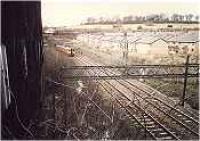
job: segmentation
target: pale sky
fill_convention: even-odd
[[[156,14],[163,13],[170,15],[174,13],[183,14],[187,14],[191,13],[197,15],[195,14],[199,14],[200,9],[199,6],[200,2],[197,0],[142,0],[41,0],[42,2],[42,16],[43,26],[63,26],[78,25],[88,17],[92,16],[95,17],[109,17],[133,15],[144,15],[158,13]]]

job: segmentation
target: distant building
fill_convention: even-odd
[[[159,55],[167,55],[168,53],[168,43],[164,40],[160,38],[153,36],[155,37],[150,36],[148,37],[146,37],[141,39],[137,41],[136,42],[136,46],[137,52],[141,54],[154,55],[158,54]]]
[[[187,33],[185,32],[135,32],[133,33],[127,33],[127,34],[126,38],[122,33],[107,33],[101,34],[97,33],[93,34],[83,34],[78,37],[78,39],[90,46],[90,47],[99,49],[101,51],[107,51],[109,50],[113,52],[117,52],[121,53],[121,51],[126,51],[126,42],[128,45],[128,49],[129,53],[137,53],[139,56],[140,54],[147,55],[151,56],[149,55],[165,56],[170,54],[187,53],[191,53],[198,52],[199,44],[199,39],[198,32]]]
[[[186,53],[195,54],[197,53],[198,55],[199,49],[199,36],[198,32],[191,32],[193,33],[188,33],[177,36],[172,38],[167,41],[169,45],[169,49],[172,50],[174,49],[172,48],[176,48],[178,50],[175,52],[179,53],[178,52],[186,54]]]

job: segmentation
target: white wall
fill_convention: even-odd
[[[151,54],[156,55],[162,55],[160,56],[164,55],[168,55],[168,45],[165,41],[161,40],[157,40],[159,41],[154,42],[151,47]]]

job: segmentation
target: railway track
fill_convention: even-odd
[[[105,91],[113,97],[115,98],[115,99],[119,104],[122,107],[126,110],[129,116],[129,118],[133,121],[134,125],[138,125],[134,123],[138,123],[141,127],[143,127],[148,134],[154,139],[158,140],[169,139],[173,139],[177,140],[178,138],[173,134],[175,133],[171,132],[159,122],[153,117],[149,114],[142,108],[141,108],[139,104],[135,104],[135,103],[131,101],[133,100],[127,97],[127,96],[112,85],[106,85],[109,87],[113,87],[109,90],[110,89],[106,88],[105,84],[99,83]],[[112,91],[118,91],[117,92],[117,93],[115,92],[115,95],[112,94]],[[108,82],[107,84],[109,84]]]
[[[128,81],[123,79],[123,80],[116,79],[115,81],[124,86],[122,89],[126,89],[130,91],[127,92],[126,90],[126,93],[131,93],[138,96],[141,100],[140,102],[145,101],[142,105],[145,107],[145,102],[147,106],[148,104],[148,108],[150,107],[152,111],[152,108],[156,108],[154,109],[157,110],[161,112],[160,114],[164,114],[162,115],[165,116],[169,117],[172,121],[173,124],[177,124],[183,127],[187,130],[191,133],[195,136],[199,137],[199,121],[185,114],[181,111],[180,110],[173,107],[162,100],[158,98],[153,95],[153,92],[149,92],[143,87],[139,87],[131,82],[130,80]],[[183,135],[184,136],[187,131],[182,131]],[[111,84],[113,80],[111,80],[110,82]],[[112,73],[114,72],[109,72]],[[108,73],[107,75],[109,75]],[[179,132],[181,132],[180,130]]]
[[[175,111],[174,107],[173,110],[176,112],[170,114],[169,111],[172,109],[166,109],[168,108],[168,104],[167,106],[163,104],[163,102],[157,100],[147,96],[146,97],[142,94],[144,93],[140,93],[134,89],[134,90],[128,85],[124,82],[123,83],[117,80],[114,81],[117,81],[122,85],[124,86],[123,89],[120,89],[122,93],[131,93],[135,95],[136,95],[138,100],[135,100],[135,103],[141,103],[140,105],[149,113],[155,117],[158,121],[164,121],[166,126],[167,123],[169,128],[173,125],[170,124],[172,124],[175,126],[171,131],[175,132],[179,138],[190,138],[185,135],[189,135],[191,134],[196,137],[194,139],[198,138],[198,126],[196,126],[196,121],[187,117],[185,114],[181,114],[179,111]],[[112,80],[107,83],[109,83],[113,84],[113,82]],[[163,118],[159,119],[161,118],[159,117],[165,117]],[[155,115],[156,112],[156,117]],[[178,126],[178,131],[177,129]],[[166,120],[163,120],[164,119]]]
[[[152,92],[147,91],[143,87],[139,87],[128,80],[114,80],[116,79],[108,81],[106,80],[96,80],[99,84],[106,92],[114,97],[118,104],[126,110],[130,118],[135,122],[142,126],[149,135],[154,139],[160,139],[158,140],[167,139],[191,139],[191,136],[193,137],[192,139],[198,139],[199,137],[198,130],[199,126],[199,122],[175,108],[166,103],[162,100],[152,95]],[[77,58],[78,60],[87,65],[88,65],[90,61],[86,60]],[[177,130],[177,127],[171,128],[171,125],[165,125],[167,120],[169,124],[175,124],[175,126],[179,126],[179,130]],[[163,117],[167,117],[164,124],[159,121],[165,121],[158,118],[160,117],[159,113]],[[153,112],[157,111],[158,115],[153,115],[156,113],[151,113],[152,109],[154,109]],[[89,75],[94,75],[95,71],[91,71]],[[114,91],[115,95],[112,94],[112,91]],[[185,134],[190,136],[184,136]],[[95,65],[93,64],[90,63],[90,65]],[[131,97],[135,96],[135,98]],[[104,73],[106,72],[101,72]],[[114,72],[109,72],[112,73]]]
[[[134,85],[130,80],[124,80],[126,83],[127,85],[125,86],[129,89],[131,88],[131,90],[142,94],[141,96],[144,96],[144,98],[149,98],[153,100],[154,102],[156,101],[160,103],[161,105],[162,103],[162,107],[164,107],[168,110],[166,111],[170,111],[170,113],[173,113],[176,117],[178,120],[180,117],[184,117],[184,119],[181,119],[187,123],[189,124],[187,125],[192,127],[190,128],[196,128],[189,123],[192,123],[193,121],[194,124],[199,125],[199,123],[198,119],[194,119],[198,117],[193,118],[182,112],[180,109],[172,107],[172,106],[168,104],[163,100],[160,99],[153,95],[153,91],[150,92],[137,86],[138,85]],[[128,87],[129,84],[131,87]],[[195,130],[198,132],[198,129]]]
[[[199,113],[192,113],[192,112],[187,110],[187,109],[182,108],[178,105],[176,104],[172,106],[163,99],[161,99],[155,96],[154,94],[157,93],[161,93],[157,91],[158,90],[152,89],[153,88],[147,86],[146,84],[144,88],[143,86],[144,84],[138,81],[134,81],[134,83],[130,81],[128,80],[131,85],[137,89],[141,90],[142,91],[150,96],[151,96],[155,99],[162,102],[165,105],[171,109],[171,112],[176,112],[176,111],[180,114],[184,116],[190,120],[190,119],[195,121],[193,122],[196,123],[198,126],[199,124]],[[138,87],[139,84],[141,86],[143,87]],[[136,84],[135,83],[138,83],[138,85],[134,85]],[[149,87],[147,88],[145,90],[145,87]],[[150,93],[151,95],[148,94]],[[186,113],[188,114],[183,114]]]
[[[112,85],[110,84],[105,80],[104,82],[108,83],[106,85],[99,81],[97,81],[108,94],[112,95],[114,98],[118,103],[118,104],[126,110],[130,118],[134,124],[134,125],[138,125],[137,124],[144,128],[146,132],[152,139],[161,140],[166,139],[177,140],[178,138],[171,132],[165,127],[161,124],[154,118],[152,116],[145,112],[145,110],[140,107],[141,106],[134,103],[130,104],[132,105],[126,105],[132,100],[124,94],[122,93]],[[117,96],[115,92],[115,95],[112,94],[112,91],[117,91],[118,93],[118,95]],[[108,86],[110,88],[112,88],[112,90],[108,90]],[[119,101],[122,100],[125,99],[125,101]],[[116,90],[113,90],[114,89]],[[133,110],[134,109],[136,110]],[[136,113],[138,114],[135,114]]]

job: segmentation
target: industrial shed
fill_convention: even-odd
[[[169,46],[170,51],[171,50],[174,48],[176,48],[177,49],[179,53],[184,53],[184,54],[188,53],[193,54],[198,54],[199,50],[199,41],[200,41],[199,37],[199,33],[197,32],[193,32],[191,33],[183,34],[176,37],[174,37],[172,38],[167,41]]]
[[[113,51],[120,51],[125,50],[125,45],[127,42],[128,46],[128,50],[130,54],[134,53],[145,55],[154,55],[165,56],[169,54],[174,53],[183,52],[181,53],[189,52],[191,53],[198,52],[199,41],[198,32],[189,33],[183,32],[161,32],[157,33],[153,32],[135,32],[133,33],[127,33],[127,34],[126,38],[122,33],[111,33],[97,34],[79,35],[77,39],[84,43],[89,45],[90,47],[94,47],[99,49],[103,51],[106,51],[111,49]]]
[[[154,36],[155,37],[149,36],[147,37],[145,37],[137,41],[136,42],[136,48],[138,53],[141,54],[156,55],[156,54],[159,55],[167,55],[168,53],[168,43],[162,39],[158,37]]]

